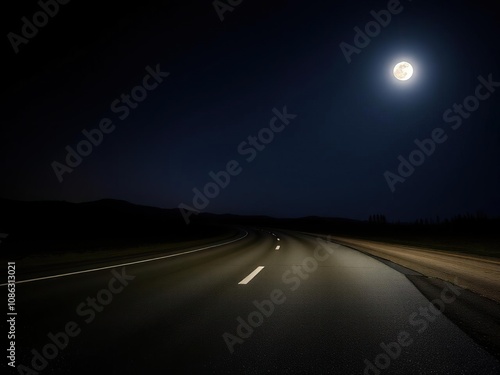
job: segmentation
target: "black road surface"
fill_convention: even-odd
[[[141,262],[136,259],[123,259],[115,267],[16,284],[16,368],[6,367],[13,374],[227,374],[470,374],[500,374],[500,363],[440,312],[452,304],[460,291],[451,285],[444,289],[434,307],[407,278],[403,269],[397,270],[360,252],[297,232],[247,229],[233,242],[179,255]],[[23,262],[17,262],[19,275]]]

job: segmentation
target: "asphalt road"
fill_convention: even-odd
[[[241,239],[228,244],[144,262],[124,259],[120,263],[134,262],[127,265],[16,284],[16,366],[24,365],[22,371],[7,367],[12,374],[178,374],[259,374],[263,373],[294,374],[500,374],[500,363],[435,308],[430,308],[430,303],[406,277],[411,271],[397,270],[363,253],[298,233],[247,229]],[[460,290],[449,286],[441,293],[442,301],[435,304],[444,311],[453,304]]]

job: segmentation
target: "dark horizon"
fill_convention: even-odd
[[[415,224],[436,225],[449,223],[462,220],[467,222],[482,221],[490,221],[495,222],[500,220],[500,216],[490,216],[481,211],[473,212],[465,212],[459,213],[449,216],[421,217],[412,220],[404,221],[388,217],[383,213],[371,213],[368,217],[359,219],[347,217],[310,215],[302,216],[274,216],[262,214],[250,215],[243,215],[230,212],[216,213],[208,211],[202,211],[197,214],[193,212],[189,217],[190,221],[194,219],[209,216],[220,217],[227,216],[243,218],[247,218],[258,217],[275,220],[301,220],[306,219],[333,220],[387,224],[407,224],[411,225]],[[96,200],[76,202],[72,201],[40,200],[17,200],[0,197],[0,203],[11,202],[16,203],[39,204],[54,204],[65,203],[77,205],[111,203],[130,205],[136,207],[141,207],[149,209],[159,209],[177,213],[184,218],[182,211],[175,207],[162,207],[136,203],[125,200],[121,200],[110,198],[104,198]]]

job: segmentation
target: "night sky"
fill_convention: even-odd
[[[23,200],[62,200],[78,202],[110,198],[173,209],[183,203],[193,207],[193,188],[202,190],[212,179],[208,173],[223,170],[232,159],[238,162],[239,172],[202,211],[217,213],[258,214],[286,217],[315,215],[365,219],[371,214],[384,213],[390,221],[481,212],[500,216],[500,86],[479,89],[484,100],[471,99],[465,104],[477,108],[466,113],[460,127],[453,112],[444,120],[443,113],[475,94],[479,76],[500,83],[500,21],[492,2],[470,1],[402,1],[388,23],[370,38],[370,43],[349,56],[350,64],[339,46],[343,42],[355,46],[356,26],[363,31],[376,12],[388,9],[388,1],[340,2],[316,1],[243,1],[219,17],[212,1],[119,2],[73,1],[63,5],[27,43],[19,43],[17,54],[7,34],[22,35],[23,17],[31,21],[41,7],[34,0],[12,5],[2,12],[3,41],[2,122],[0,137],[0,168],[2,179],[0,197]],[[74,149],[85,137],[81,131],[96,129],[104,119],[109,119],[108,130],[115,126],[70,173],[64,173],[60,182],[53,168],[53,161],[65,164],[68,145]],[[398,174],[399,154],[407,160],[417,147],[414,141],[430,138],[437,128],[443,129],[441,141],[404,182],[394,183],[392,192],[383,173]],[[260,151],[249,152],[248,136],[257,136],[284,107],[292,118]],[[126,112],[115,101],[142,83],[149,70],[167,72],[169,76],[146,80],[151,90],[137,89],[135,94],[148,96]],[[415,76],[403,83],[391,76],[394,64],[405,59],[415,67]]]

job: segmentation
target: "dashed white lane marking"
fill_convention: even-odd
[[[264,266],[258,266],[255,270],[242,280],[237,284],[248,284],[263,268],[264,270]]]
[[[280,249],[280,245],[277,245],[275,249],[275,250],[279,250]]]

